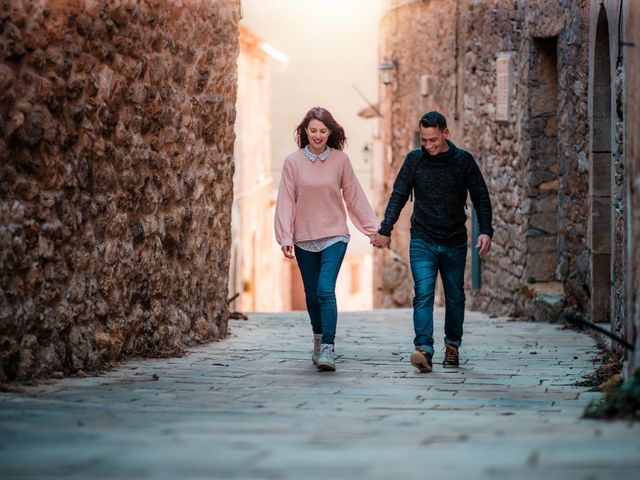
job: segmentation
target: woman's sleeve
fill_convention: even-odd
[[[342,175],[342,190],[348,213],[350,218],[357,229],[367,236],[377,233],[380,224],[356,176],[350,161],[347,157],[344,165]]]
[[[295,186],[290,161],[285,159],[278,191],[274,222],[276,241],[282,246],[293,246],[293,230],[295,214]]]

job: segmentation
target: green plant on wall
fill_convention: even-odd
[[[625,418],[640,419],[640,368],[635,370],[633,376],[616,388],[605,391],[604,398],[597,402],[591,402],[584,411],[584,418],[600,418],[604,419],[617,418]]]

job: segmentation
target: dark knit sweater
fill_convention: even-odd
[[[461,245],[467,241],[466,218],[465,208],[468,191],[476,211],[480,234],[493,235],[491,202],[485,182],[479,168],[472,155],[447,140],[449,151],[433,156],[424,149],[415,149],[407,155],[394,183],[393,190],[378,233],[389,237],[402,209],[413,191],[415,196],[414,210],[411,219],[411,237],[421,239],[445,246]]]

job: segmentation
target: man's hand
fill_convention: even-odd
[[[295,258],[294,253],[294,247],[290,245],[284,245],[286,246],[282,246],[281,248],[285,257],[290,259],[294,259]]]
[[[490,249],[491,245],[491,238],[489,235],[485,234],[481,234],[478,238],[478,242],[475,248],[479,248],[479,254],[480,256],[484,256]]]
[[[389,247],[390,243],[390,238],[389,236],[385,236],[378,233],[377,233],[370,236],[370,243],[375,247],[380,249],[387,248]]]

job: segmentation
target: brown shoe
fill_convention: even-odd
[[[420,347],[416,346],[415,350],[411,353],[410,360],[411,364],[415,366],[421,373],[430,373],[432,370],[432,354],[425,349],[421,349]]]
[[[459,365],[459,357],[458,346],[451,344],[446,344],[445,357],[443,363],[443,368],[457,368]]]

